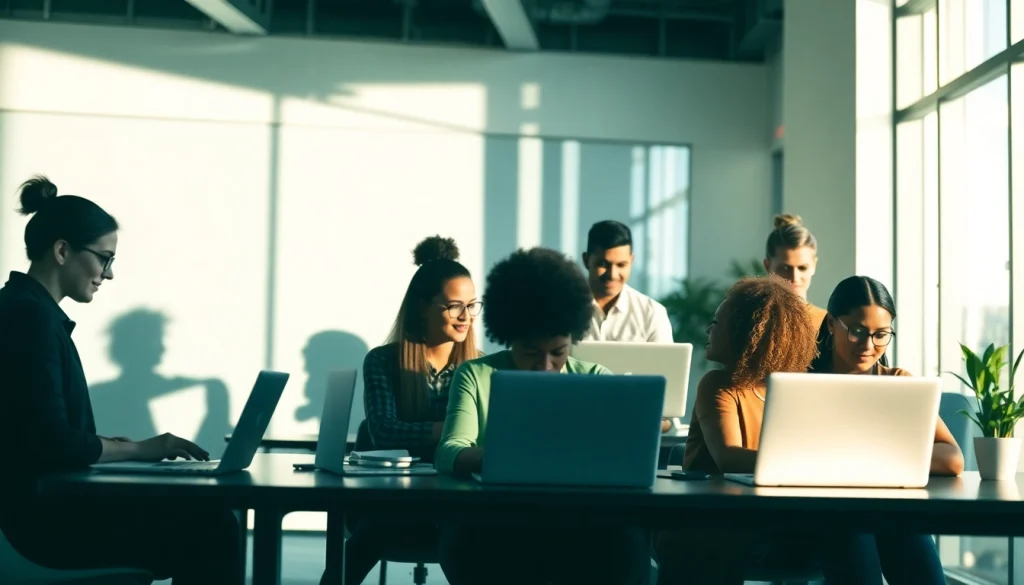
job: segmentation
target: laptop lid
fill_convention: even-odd
[[[217,469],[221,472],[241,471],[250,465],[267,429],[289,377],[288,373],[265,370],[260,372],[249,396]]]
[[[584,341],[575,346],[572,353],[577,359],[603,365],[616,374],[653,375],[663,376],[666,380],[665,399],[662,413],[665,418],[683,417],[685,413],[693,346],[688,343],[664,343]]]
[[[887,487],[919,488],[927,485],[942,388],[941,378],[917,377],[777,373],[769,377],[754,483],[760,486]]]
[[[357,374],[356,369],[329,372],[315,457],[315,468],[337,473],[344,473],[344,458],[347,453],[348,429],[354,399]]]
[[[484,464],[480,480],[485,483],[497,483],[650,488],[654,482],[660,445],[662,407],[664,402],[665,378],[660,376],[589,375],[509,371],[499,371],[492,374],[485,442]]]

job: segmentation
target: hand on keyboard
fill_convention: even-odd
[[[144,461],[160,461],[166,459],[173,460],[179,458],[187,460],[209,461],[209,453],[199,447],[193,443],[169,433],[135,443],[137,451],[136,455],[133,459]]]

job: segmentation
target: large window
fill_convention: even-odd
[[[927,0],[895,4],[897,17],[894,61],[897,69],[896,103],[896,288],[899,340],[894,350],[898,365],[930,375],[963,370],[959,342],[974,348],[1010,343],[1014,352],[1024,348],[1024,237],[1013,237],[1013,219],[1024,222],[1024,66],[1012,65],[1023,60],[1024,0]],[[1020,559],[1010,562],[1016,547],[1006,538],[940,536],[938,544],[943,564],[961,582],[1009,584],[1024,580]],[[970,470],[975,467],[969,438],[961,437]],[[963,390],[958,381],[947,375],[946,390]]]
[[[655,298],[660,298],[676,290],[680,281],[687,276],[688,257],[690,169],[690,148],[681,146],[638,146],[633,148],[633,175],[631,187],[630,224],[634,233],[636,265],[646,266],[645,282],[636,282],[636,286]]]

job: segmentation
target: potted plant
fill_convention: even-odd
[[[724,298],[731,282],[724,285],[717,280],[705,278],[688,278],[681,281],[678,289],[665,297],[659,300],[666,308],[674,328],[674,340],[678,343],[690,343],[699,348],[703,347],[707,337],[706,330],[713,318],[718,306]],[[761,261],[754,258],[745,262],[738,260],[731,261],[729,275],[733,281],[749,276],[758,276],[766,274]],[[693,355],[698,361],[703,362],[703,352],[697,352]]]
[[[1007,388],[1002,388],[1000,381],[1002,369],[1007,365],[1006,356],[1010,346],[1006,345],[996,348],[994,344],[988,345],[981,357],[964,345],[960,344],[966,367],[966,378],[954,372],[950,372],[974,392],[977,402],[977,410],[973,413],[966,410],[959,411],[970,418],[980,429],[983,436],[974,438],[974,450],[981,479],[1002,480],[1012,479],[1016,475],[1022,442],[1014,436],[1015,425],[1024,415],[1024,396],[1019,400],[1014,399],[1014,382],[1016,373],[1024,354],[1023,350],[1011,368]]]

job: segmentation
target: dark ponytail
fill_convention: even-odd
[[[118,222],[98,205],[82,197],[71,195],[58,196],[57,186],[43,176],[35,176],[20,186],[20,214],[32,216],[25,228],[24,238],[27,255],[30,261],[41,260],[56,241],[63,240],[76,249],[84,248],[101,237],[118,229]]]
[[[836,318],[848,314],[858,308],[870,306],[879,306],[886,310],[895,321],[896,315],[895,302],[886,287],[877,280],[864,276],[852,276],[839,283],[831,295],[827,307],[828,314],[822,322],[818,336],[818,357],[812,362],[810,370],[816,373],[831,373],[833,368],[832,353],[834,346],[833,336],[828,326],[829,317]],[[883,354],[879,362],[883,366],[888,367],[887,355]]]

